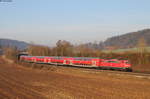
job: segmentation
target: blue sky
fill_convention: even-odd
[[[14,2],[0,2],[0,38],[7,38],[21,40],[29,42],[33,42],[39,44],[43,44],[53,46],[58,39],[71,41],[72,43],[76,44],[88,42],[100,41],[104,40],[109,37],[123,34],[129,32],[135,31],[143,29],[150,27],[150,13],[149,8],[150,0],[11,0]]]

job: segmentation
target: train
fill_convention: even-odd
[[[19,61],[24,62],[36,63],[45,64],[59,65],[66,66],[83,67],[95,68],[109,70],[107,69],[111,70],[115,70],[126,71],[131,72],[132,70],[131,65],[128,60],[112,59],[105,59],[90,57],[72,57],[56,56],[35,56],[23,55],[19,55]]]

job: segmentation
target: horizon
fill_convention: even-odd
[[[54,46],[58,40],[65,40],[70,42],[74,44],[86,43],[91,42],[98,42],[106,40],[107,38],[141,30],[146,29],[150,27],[150,23],[149,18],[150,17],[149,6],[150,0],[145,0],[139,1],[135,0],[129,1],[131,0],[121,1],[117,0],[113,1],[103,0],[81,0],[83,1],[78,0],[74,1],[65,0],[47,1],[49,0],[43,1],[41,0],[37,2],[34,0],[31,1],[27,0],[18,1],[20,0],[12,0],[12,2],[0,2],[0,13],[1,11],[0,19],[1,23],[0,24],[0,32],[1,38],[11,39],[23,41],[28,42],[33,42],[36,44],[40,44],[45,45]]]
[[[114,35],[105,39],[106,40],[96,41],[90,41],[92,42],[88,41],[90,42],[78,43],[74,43],[68,40],[64,40],[67,41],[74,45],[77,45],[89,43],[95,43],[99,44],[100,42],[104,42],[105,41],[109,38],[116,37],[116,36],[120,36],[132,33],[141,31],[146,30],[150,30],[150,28],[146,28],[144,29],[135,31],[127,32],[129,33],[124,33],[120,35]],[[0,38],[0,39],[13,40],[24,42],[29,44],[33,44],[37,45],[46,46],[52,47],[56,46],[57,41],[59,41],[58,39],[56,42],[55,41],[53,45],[43,44],[38,43],[30,41],[30,42],[23,40],[14,39],[10,38]],[[63,40],[65,39],[61,39],[59,40]]]

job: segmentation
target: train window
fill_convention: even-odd
[[[75,60],[82,60],[79,58],[75,58]]]
[[[91,61],[91,59],[83,59],[86,61]]]
[[[129,62],[127,61],[124,63],[129,64]]]
[[[59,60],[63,58],[59,57],[54,57],[54,59],[59,59]]]
[[[104,62],[115,63],[119,63],[119,61],[106,61]]]
[[[84,58],[75,58],[75,60],[81,60],[86,61],[90,61],[92,59]]]

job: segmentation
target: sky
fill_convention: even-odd
[[[6,38],[25,41],[30,43],[41,44],[52,46],[59,40],[65,40],[69,41],[74,44],[78,44],[82,43],[103,41],[110,37],[119,35],[144,29],[150,28],[150,0],[12,0],[12,2],[0,2],[0,38]]]

